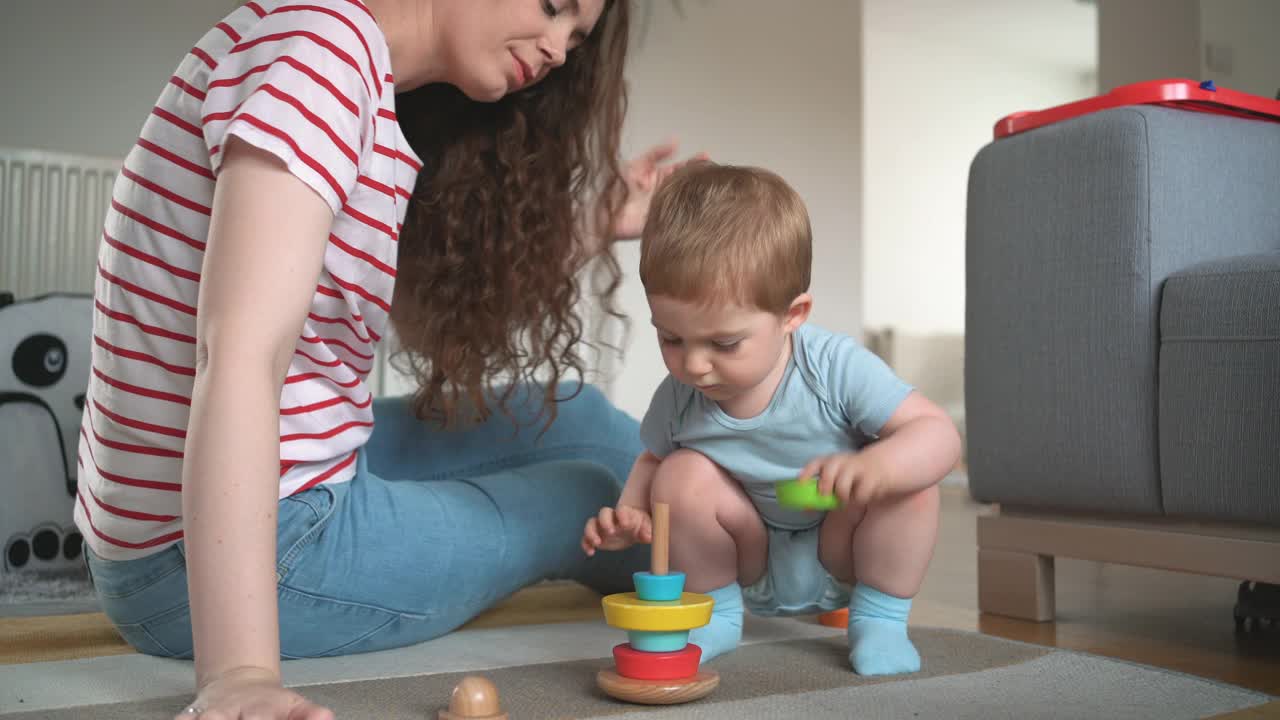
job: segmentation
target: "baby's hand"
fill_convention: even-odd
[[[647,543],[652,542],[652,522],[649,512],[629,506],[620,506],[615,509],[608,507],[602,508],[596,517],[589,519],[585,527],[581,545],[588,557],[594,555],[597,549],[613,551],[625,549],[638,542]]]
[[[825,496],[834,492],[844,506],[851,505],[864,508],[885,495],[888,488],[887,477],[878,464],[868,461],[867,456],[857,453],[837,453],[813,460],[803,469],[799,477],[817,477],[817,492]]]

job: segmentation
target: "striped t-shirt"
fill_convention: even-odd
[[[395,95],[387,43],[370,12],[357,0],[258,0],[242,5],[200,39],[165,86],[117,180],[100,245],[96,280],[91,373],[79,447],[79,488],[75,520],[93,551],[108,559],[130,559],[153,553],[181,539],[181,471],[195,369],[196,304],[215,182],[226,141],[232,134],[283,159],[290,171],[327,201],[334,214],[321,274],[280,398],[280,497],[320,484],[348,481],[355,471],[356,453],[372,432],[372,397],[366,381],[374,362],[374,345],[386,331],[395,273],[398,234],[420,163],[401,133],[394,110]]]

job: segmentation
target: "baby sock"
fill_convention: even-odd
[[[907,619],[912,602],[912,598],[898,598],[882,592],[868,585],[857,583],[850,602],[848,633],[850,648],[849,659],[855,672],[861,675],[888,675],[919,671],[921,666],[919,654],[907,635]]]
[[[698,645],[702,651],[700,663],[704,663],[720,655],[736,648],[741,639],[744,613],[741,588],[738,583],[734,582],[706,593],[714,600],[712,616],[708,624],[690,631],[689,642]]]

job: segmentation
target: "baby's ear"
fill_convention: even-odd
[[[806,322],[812,310],[813,302],[812,296],[807,292],[799,295],[793,300],[784,317],[785,330],[790,333]]]

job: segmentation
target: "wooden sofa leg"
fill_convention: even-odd
[[[990,613],[1041,622],[1053,620],[1055,612],[1054,579],[1054,556],[978,548],[978,603],[980,612]]]

